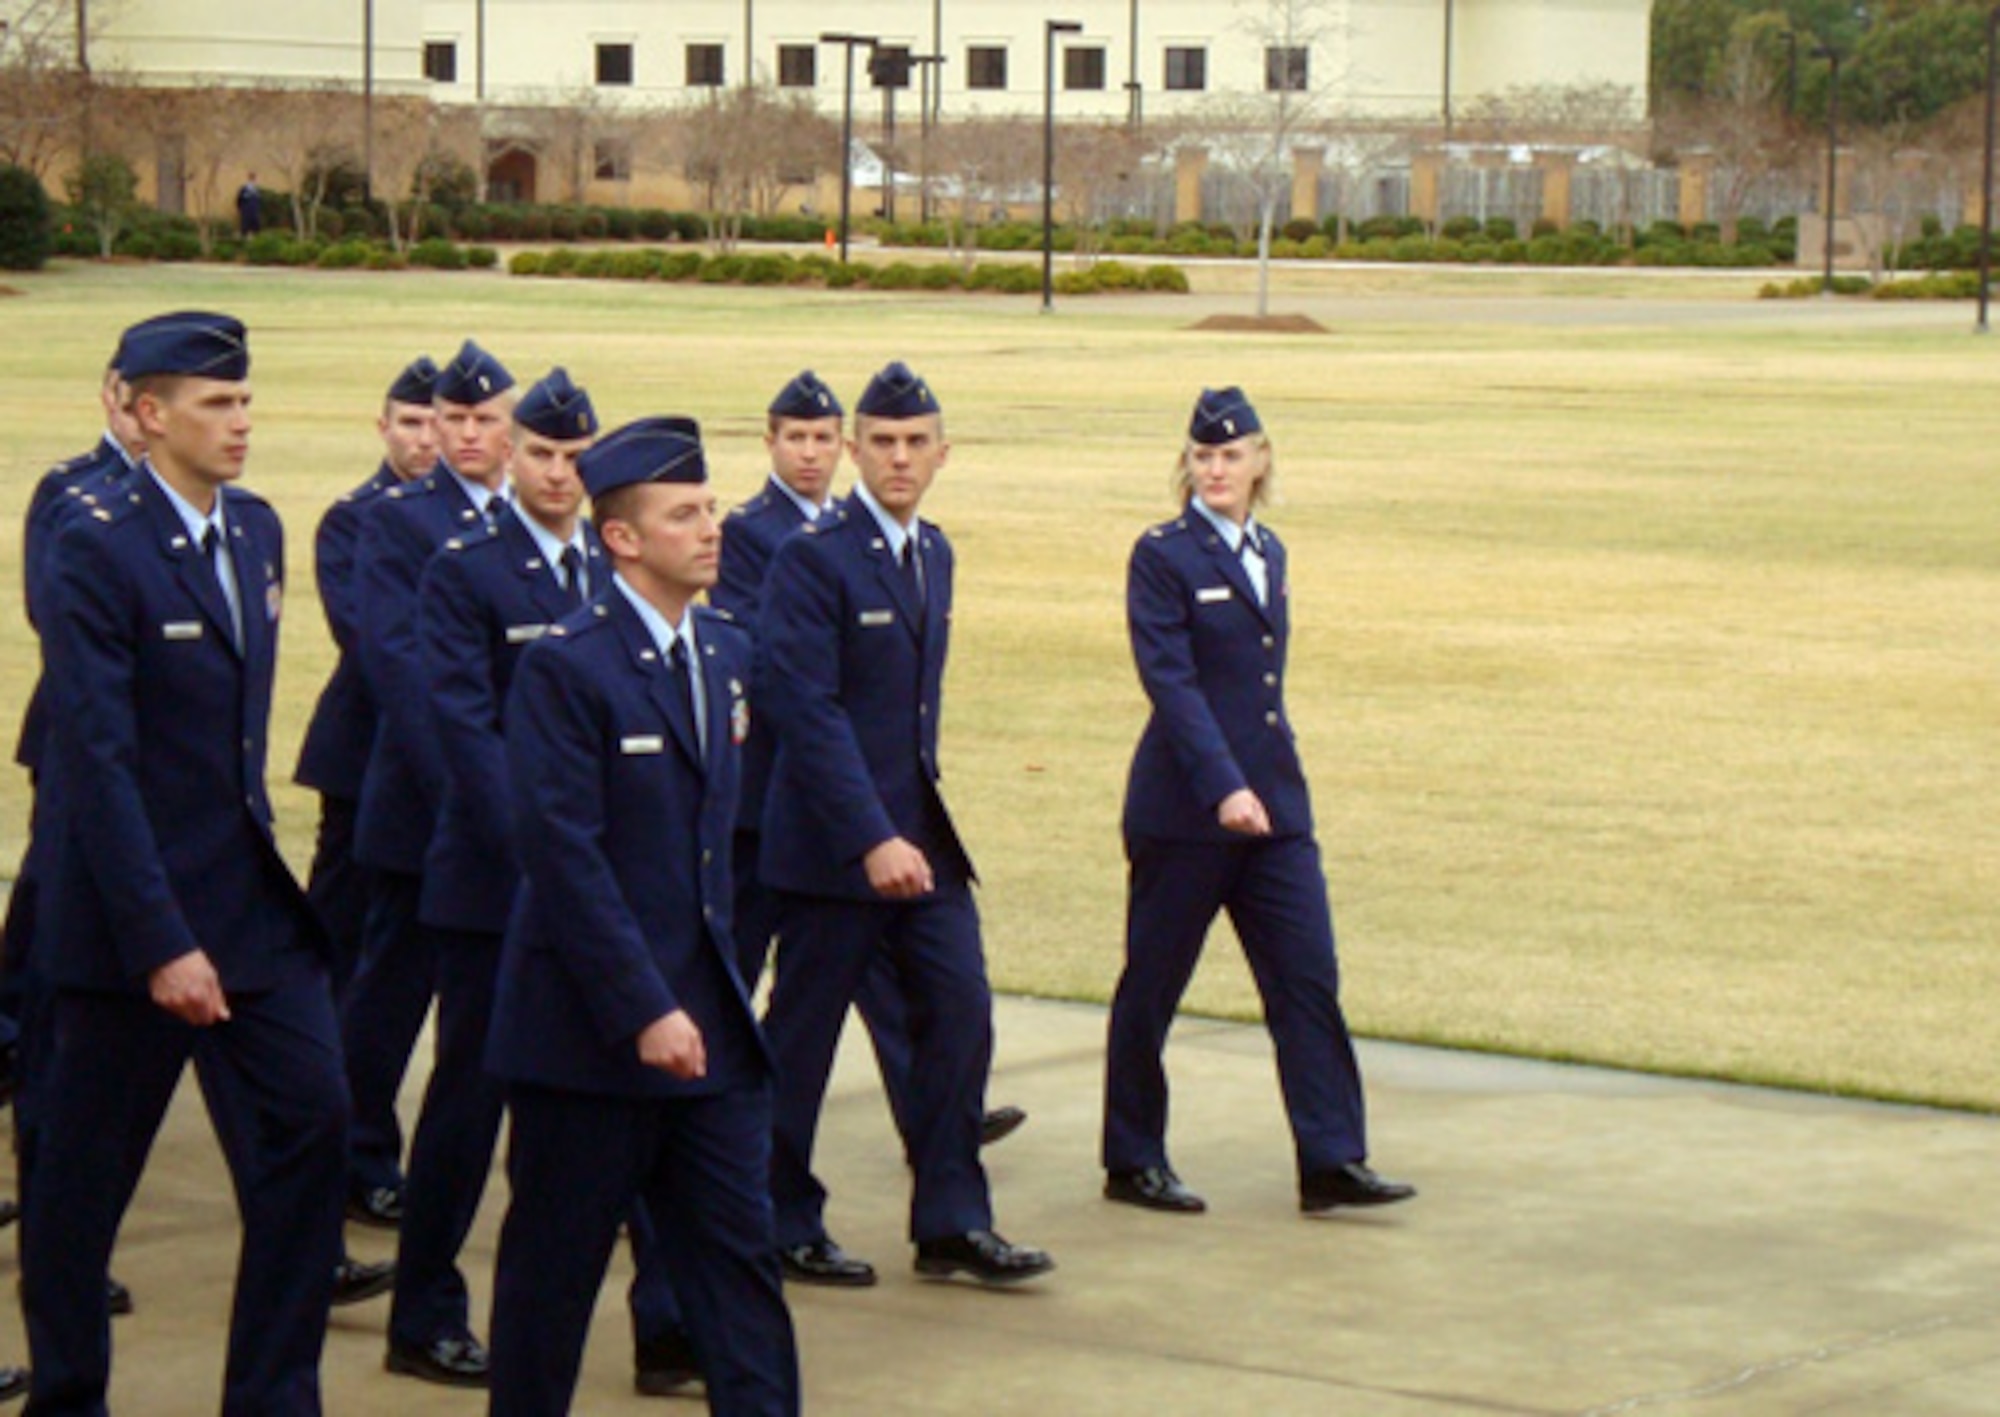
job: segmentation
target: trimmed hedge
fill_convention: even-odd
[[[862,287],[874,290],[953,290],[1022,294],[1040,293],[1040,268],[1026,263],[979,263],[968,274],[952,264],[899,262],[878,266],[861,261],[843,265],[816,253],[800,257],[774,253],[703,255],[693,251],[621,250],[578,251],[560,247],[550,251],[519,251],[508,262],[510,274],[523,277],[565,277],[745,285],[819,284],[831,289]],[[1062,273],[1055,285],[1067,295],[1123,291],[1186,293],[1190,287],[1185,272],[1171,266],[1138,267],[1104,260],[1084,269]]]
[[[0,270],[36,270],[44,264],[54,248],[52,209],[46,190],[32,171],[13,165],[0,165]]]

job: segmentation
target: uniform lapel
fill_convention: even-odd
[[[199,607],[211,630],[231,653],[238,653],[232,617],[211,560],[191,537],[178,511],[149,475],[133,481],[134,495],[141,499],[163,544],[163,551],[172,564],[178,582]]]
[[[680,749],[698,772],[703,766],[692,715],[692,706],[684,685],[676,678],[671,665],[660,653],[648,629],[621,593],[605,597],[635,667],[644,678],[648,695],[666,720]]]
[[[563,618],[573,607],[558,579],[559,568],[548,564],[539,544],[521,519],[523,514],[511,509],[499,519],[498,528],[510,563],[522,580],[537,611],[551,623]]]
[[[892,597],[903,621],[913,638],[921,640],[924,632],[925,604],[912,596],[903,571],[880,528],[863,507],[860,517],[851,518],[849,523],[867,538],[867,555],[874,564],[876,576]]]
[[[1212,562],[1251,611],[1268,624],[1272,619],[1270,607],[1259,600],[1239,553],[1233,553],[1222,535],[1203,518],[1191,513],[1191,523],[1203,539]],[[1274,602],[1280,582],[1272,565],[1267,565],[1267,588]]]
[[[276,626],[273,620],[273,578],[267,562],[267,552],[257,537],[247,529],[242,519],[233,508],[227,518],[243,628],[242,656],[246,664],[265,663],[272,657]],[[226,604],[223,613],[227,620]]]

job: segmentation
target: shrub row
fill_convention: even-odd
[[[1834,276],[1834,294],[1846,296],[1866,296],[1880,300],[1977,299],[1979,292],[1979,276],[1977,270],[1934,272],[1912,279],[1889,280],[1878,284],[1863,275]],[[1823,277],[1811,276],[1784,282],[1769,282],[1758,291],[1761,299],[1792,299],[1815,298],[1823,292]]]
[[[745,253],[705,256],[698,252],[653,250],[557,250],[518,252],[508,263],[513,275],[745,285],[819,285],[831,289],[862,287],[877,290],[966,290],[1024,294],[1039,292],[1041,276],[1036,266],[1014,263],[980,263],[968,272],[949,264],[839,262],[819,254]],[[1189,286],[1184,272],[1171,266],[1136,267],[1107,261],[1059,276],[1056,287],[1067,294],[1140,290],[1185,293]]]

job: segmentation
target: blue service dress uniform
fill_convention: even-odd
[[[1266,529],[1260,530],[1268,587],[1260,598],[1239,557],[1208,520],[1193,510],[1142,535],[1130,557],[1127,610],[1133,654],[1152,709],[1131,765],[1122,821],[1130,872],[1125,968],[1114,997],[1109,1028],[1103,1162],[1110,1172],[1165,1166],[1168,1089],[1161,1058],[1169,1029],[1216,912],[1227,909],[1242,942],[1264,1005],[1301,1176],[1365,1159],[1367,1153],[1360,1076],[1340,1004],[1332,922],[1306,781],[1282,694],[1289,635],[1287,559],[1283,545]],[[1225,797],[1246,786],[1262,800],[1272,823],[1270,837],[1246,837],[1221,827],[1216,810]]]
[[[871,512],[853,499],[778,546],[761,613],[756,697],[777,732],[778,748],[763,819],[760,869],[766,882],[785,896],[774,987],[765,1023],[779,1070],[772,1167],[779,1244],[785,1248],[825,1241],[825,1189],[810,1169],[819,1114],[847,1009],[878,951],[888,951],[904,990],[914,1062],[904,1109],[915,1185],[909,1232],[917,1242],[991,1228],[990,1190],[977,1152],[993,1041],[990,995],[971,885],[974,871],[938,791],[938,734],[955,562],[948,542],[932,524],[917,522],[924,591],[905,578]],[[913,901],[888,901],[870,887],[862,861],[868,850],[899,835],[921,848],[931,865],[936,889]]]
[[[317,1413],[319,1360],[340,1241],[341,1182],[348,1108],[321,929],[277,850],[263,772],[284,563],[278,518],[260,499],[232,487],[221,492],[241,613],[234,616],[210,561],[153,475],[137,473],[111,505],[70,520],[51,558],[53,602],[45,632],[53,726],[45,769],[52,846],[42,904],[50,1050],[40,1153],[23,1223],[23,1291],[34,1364],[34,1412],[103,1412],[110,1360],[105,1266],[152,1140],[185,1063],[193,1059],[238,1192],[244,1227],[222,1401],[225,1413]],[[216,968],[233,1016],[199,1029],[157,1007],[147,993],[151,971],[199,948]]]
[[[753,714],[744,760],[734,851],[736,890],[734,917],[741,974],[754,993],[780,920],[777,894],[764,884],[758,870],[762,817],[776,751],[775,735],[762,714]],[[718,580],[708,595],[711,603],[729,613],[755,637],[764,585],[778,543],[808,523],[795,499],[768,483],[762,491],[725,517]],[[906,1112],[911,1055],[900,989],[887,955],[862,980],[854,1004],[870,1032],[893,1117],[907,1144]]]
[[[39,997],[29,977],[44,852],[35,845],[42,834],[39,777],[50,726],[44,677],[38,674],[28,700],[16,748],[16,761],[30,773],[30,810],[28,844],[8,896],[0,963],[0,1043],[18,1043],[15,1065],[16,1082],[17,1152],[24,1177],[32,1162],[35,1117],[34,1076],[40,1071],[33,1025]],[[49,595],[49,555],[65,519],[77,510],[92,507],[134,469],[131,458],[107,430],[95,447],[50,469],[35,486],[24,521],[24,605],[31,628],[39,634]]]
[[[618,1225],[636,1195],[656,1217],[715,1413],[780,1415],[799,1410],[798,1359],[774,1246],[767,1183],[771,1064],[735,963],[730,926],[730,844],[746,706],[749,642],[717,612],[695,608],[707,729],[698,733],[684,672],[671,665],[621,589],[614,587],[522,656],[506,717],[516,847],[527,881],[507,931],[488,1051],[489,1067],[509,1081],[511,1202],[498,1249],[491,1341],[494,1417],[567,1412],[591,1315]],[[640,1063],[634,1041],[641,1030],[679,1008],[700,1028],[708,1060],[706,1076],[685,1081]]]
[[[402,1132],[395,1105],[403,1074],[436,989],[436,940],[418,921],[424,864],[442,807],[446,769],[423,672],[417,621],[421,576],[432,555],[451,537],[485,529],[487,510],[442,461],[431,473],[391,489],[363,506],[357,571],[358,645],[366,685],[380,714],[362,787],[355,837],[355,859],[369,871],[370,899],[360,958],[344,1004],[343,1031],[355,1111],[349,1184],[357,1191],[396,1186],[401,1182]]]
[[[372,476],[339,499],[324,513],[315,535],[315,575],[322,609],[337,650],[336,665],[318,699],[306,730],[293,781],[320,794],[320,815],[306,889],[332,941],[336,998],[341,999],[358,961],[369,896],[366,870],[354,860],[354,835],[362,784],[378,717],[359,663],[356,570],[363,511],[368,503],[401,481],[385,461]]]
[[[424,861],[418,919],[436,938],[438,1008],[434,1062],[411,1147],[390,1337],[418,1346],[469,1333],[467,1289],[456,1262],[483,1195],[504,1108],[504,1087],[484,1067],[484,1056],[502,936],[520,878],[507,828],[510,808],[502,714],[521,653],[580,604],[562,584],[516,508],[507,508],[492,526],[449,538],[424,570],[417,603],[420,651],[446,778],[438,826]],[[586,581],[601,586],[609,573],[594,533],[587,531]]]

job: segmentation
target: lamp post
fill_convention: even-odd
[[[1989,313],[1994,195],[1996,93],[2000,91],[2000,5],[1996,5],[1987,15],[1987,75],[1983,138],[1982,186],[1978,311],[1975,333],[1989,333]]]
[[[851,198],[851,160],[854,82],[854,53],[857,46],[873,47],[878,41],[875,37],[843,32],[823,32],[819,38],[822,44],[839,44],[844,47],[845,55],[841,164],[839,247],[841,264],[848,262]]]
[[[1141,127],[1143,120],[1143,87],[1140,77],[1140,23],[1139,0],[1130,0],[1129,13],[1129,78],[1125,86],[1128,93],[1128,124],[1135,130]]]
[[[1444,0],[1442,40],[1441,109],[1443,139],[1448,144],[1452,141],[1454,126],[1453,99],[1453,62],[1455,19],[1455,0]]]
[[[364,206],[373,202],[374,113],[374,0],[363,0],[363,194]]]
[[[1816,48],[1813,56],[1826,59],[1830,66],[1827,112],[1827,161],[1824,194],[1824,242],[1822,298],[1831,298],[1834,292],[1835,230],[1840,54],[1838,50],[1829,45]]]
[[[920,193],[920,223],[927,223],[931,220],[930,159],[931,133],[934,121],[932,107],[933,81],[941,90],[942,82],[941,66],[946,60],[942,53],[911,56],[911,62],[919,71],[920,96],[919,163]]]
[[[1054,57],[1057,34],[1082,32],[1082,23],[1073,21],[1047,20],[1045,27],[1043,182],[1042,244],[1042,313],[1050,313],[1053,308],[1053,223],[1054,147]]]

